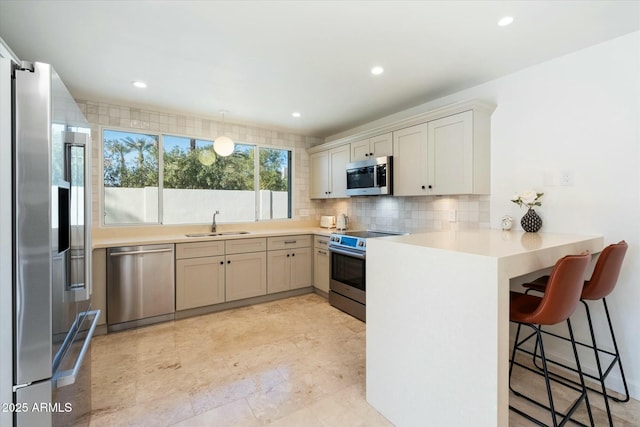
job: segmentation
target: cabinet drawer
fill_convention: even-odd
[[[224,241],[208,241],[206,242],[182,243],[176,244],[176,259],[192,258],[196,258],[212,256],[224,255]]]
[[[315,236],[314,239],[314,247],[318,249],[328,249],[329,240],[329,236]]]
[[[312,235],[293,235],[291,236],[269,237],[268,240],[268,250],[275,250],[308,247],[312,245]]]
[[[241,239],[227,240],[225,244],[225,248],[226,254],[235,254],[257,252],[265,251],[267,246],[266,239],[264,238],[252,238],[248,239]]]

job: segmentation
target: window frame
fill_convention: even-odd
[[[165,135],[183,138],[191,138],[213,142],[215,138],[210,138],[206,136],[193,136],[176,132],[145,129],[133,129],[116,126],[99,125],[99,138],[100,142],[98,156],[99,167],[98,186],[99,196],[98,205],[100,221],[99,226],[103,228],[135,227],[180,226],[200,225],[209,223],[179,223],[165,224],[163,214],[164,164],[163,156]],[[127,223],[109,224],[105,223],[105,196],[104,173],[104,130],[119,132],[144,134],[158,137],[158,223]],[[254,202],[253,222],[282,221],[293,221],[295,197],[294,184],[296,147],[288,147],[239,141],[233,141],[239,144],[255,146],[254,165]],[[289,181],[288,198],[289,202],[288,211],[289,218],[259,219],[260,179],[260,159],[259,152],[260,148],[272,149],[289,151],[291,156],[289,175]]]

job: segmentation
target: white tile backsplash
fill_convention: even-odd
[[[442,197],[437,196],[397,197],[382,196],[360,197],[346,199],[312,200],[314,214],[317,219],[322,215],[335,215],[346,213],[350,220],[349,229],[367,229],[410,233],[445,230],[461,230],[489,228],[489,196],[462,195]],[[449,213],[451,209],[456,210],[457,219],[454,223],[449,221]]]

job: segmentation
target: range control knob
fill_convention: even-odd
[[[359,246],[363,247],[365,244],[365,242],[363,241],[359,241],[358,243],[358,247]]]

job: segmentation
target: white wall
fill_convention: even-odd
[[[406,117],[458,101],[477,98],[493,102],[497,107],[491,119],[492,183],[490,202],[490,220],[492,228],[500,228],[500,217],[508,213],[518,220],[525,212],[509,201],[513,193],[531,188],[545,192],[542,207],[537,209],[544,221],[542,231],[604,235],[606,244],[625,239],[630,246],[617,287],[608,300],[629,385],[635,398],[640,398],[640,335],[637,331],[640,320],[640,173],[640,31],[591,47],[429,103],[395,114],[395,118]],[[572,186],[558,186],[560,173],[570,171],[575,179]],[[582,321],[582,313],[578,311],[575,323]],[[374,126],[390,119],[386,118],[368,125]],[[593,315],[600,317],[602,313],[598,308]]]

